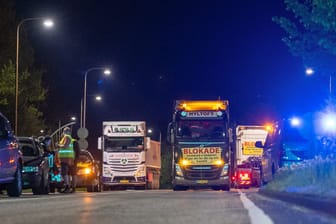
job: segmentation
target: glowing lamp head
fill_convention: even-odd
[[[314,74],[314,70],[311,68],[307,68],[305,72],[307,73],[305,74],[309,76]]]
[[[323,125],[326,130],[329,131],[336,131],[336,114],[328,114],[324,116],[322,122],[323,120]]]
[[[44,26],[48,28],[53,27],[54,24],[52,20],[50,19],[48,19],[44,21],[43,24]]]
[[[105,69],[104,72],[105,75],[110,75],[111,74],[111,70],[109,69]]]
[[[290,119],[291,126],[296,127],[301,125],[301,120],[299,118],[293,117],[295,118]]]

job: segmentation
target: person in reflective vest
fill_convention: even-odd
[[[75,164],[74,165],[75,154],[73,146],[74,139],[71,136],[71,130],[68,126],[63,129],[63,135],[58,145],[59,146],[58,157],[60,161],[61,165],[61,173],[64,180],[65,188],[62,192],[65,193],[70,193],[75,191],[71,191],[70,188],[70,179],[71,171],[73,168]]]

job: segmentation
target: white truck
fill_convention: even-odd
[[[159,189],[159,185],[161,166],[161,146],[160,142],[154,141],[147,137],[146,136],[146,125],[144,121],[103,121],[103,136],[98,139],[98,149],[102,149],[102,172],[101,183],[103,190],[106,190],[115,188],[124,189],[128,188],[143,189]]]
[[[232,178],[234,183],[235,187],[243,187],[247,188],[251,186],[255,186],[259,187],[261,183],[260,174],[261,158],[263,153],[263,149],[255,146],[255,143],[258,141],[265,142],[268,132],[264,126],[238,125],[236,129],[236,134],[235,143],[236,141],[234,156],[234,174]]]

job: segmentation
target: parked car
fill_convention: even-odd
[[[86,150],[80,150],[78,155],[77,158],[77,187],[86,187],[88,192],[96,192],[101,191],[100,184],[100,175],[99,162],[95,160],[90,152]]]
[[[23,188],[32,188],[33,194],[48,194],[50,187],[50,179],[49,177],[50,167],[48,159],[49,155],[48,152],[45,152],[40,142],[37,138],[31,137],[18,137],[19,146],[23,156],[24,165],[23,166]]]
[[[13,134],[9,120],[0,112],[0,191],[7,190],[7,193],[9,196],[16,197],[20,196],[22,192],[22,168],[23,162],[21,153],[18,146],[17,140]]]

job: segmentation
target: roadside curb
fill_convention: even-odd
[[[302,194],[295,192],[292,193],[288,192],[275,191],[266,189],[259,189],[258,193],[265,196],[287,202],[305,207],[311,209],[325,213],[334,217],[336,217],[336,211],[335,213],[336,203],[336,198],[333,198],[321,197],[317,195]]]

